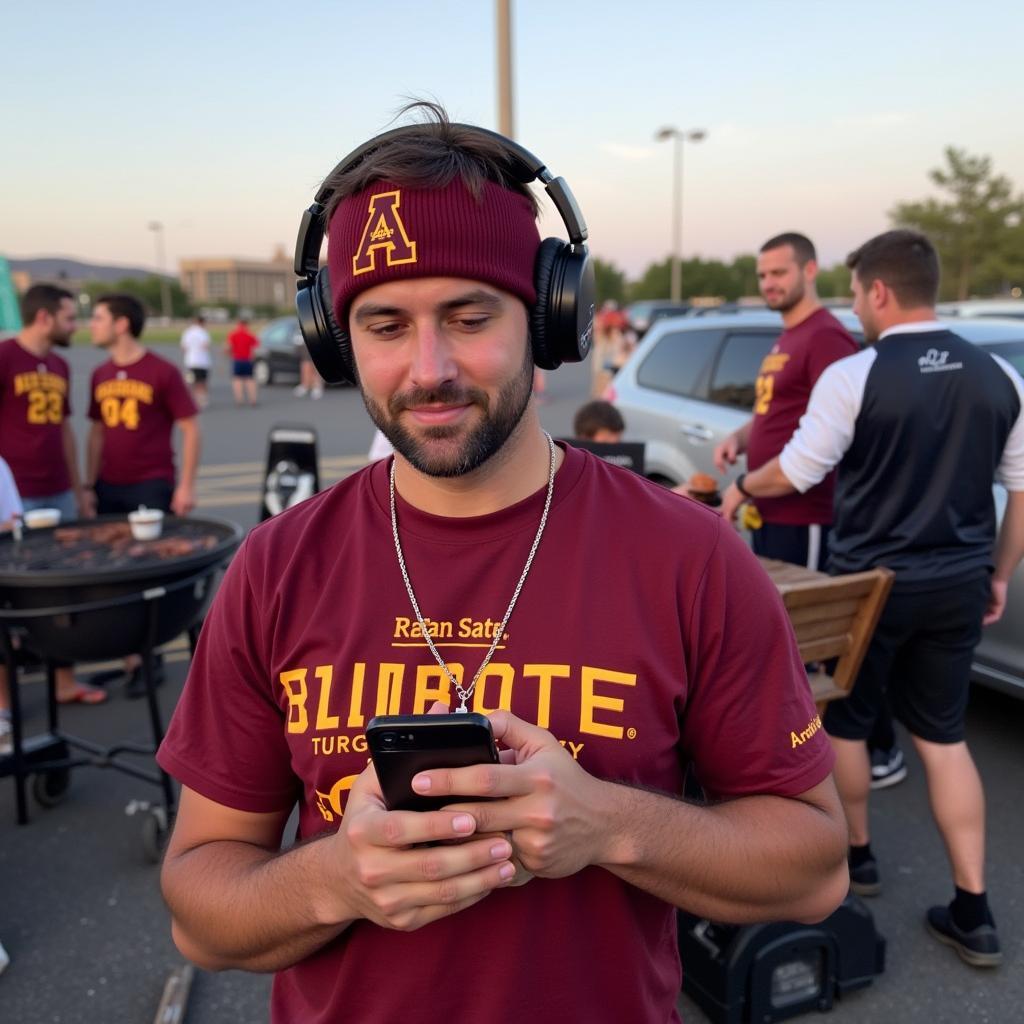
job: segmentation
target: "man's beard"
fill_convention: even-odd
[[[802,282],[796,285],[793,290],[787,293],[773,303],[767,300],[766,303],[769,309],[785,314],[792,309],[804,298],[805,292],[805,288]]]
[[[69,348],[74,331],[71,333],[67,333],[51,334],[49,339],[52,345],[56,347]]]
[[[533,374],[532,353],[528,348],[527,358],[520,373],[500,388],[492,410],[487,393],[477,388],[462,388],[454,384],[446,384],[434,389],[416,389],[393,396],[389,401],[387,412],[363,392],[364,403],[372,420],[399,453],[420,472],[433,477],[458,477],[474,471],[501,449],[521,420],[528,406],[532,391]],[[445,441],[456,438],[466,429],[462,424],[425,427],[420,441],[399,422],[398,416],[404,409],[435,403],[449,405],[471,404],[479,407],[483,414],[481,421],[470,429],[459,450],[446,453],[433,451],[431,441]]]

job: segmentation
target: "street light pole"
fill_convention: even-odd
[[[157,263],[160,275],[162,313],[165,323],[170,321],[171,313],[171,300],[169,284],[166,274],[164,247],[163,224],[158,221],[150,221],[147,228],[154,232],[156,248]]]
[[[514,109],[512,79],[512,45],[511,0],[496,0],[496,28],[498,83],[498,129],[501,134],[509,138],[514,138]]]
[[[671,267],[670,297],[672,301],[680,302],[681,296],[682,223],[683,147],[683,141],[699,142],[706,138],[707,132],[702,129],[691,129],[682,131],[673,126],[667,126],[657,131],[654,138],[658,141],[673,140],[673,245]]]

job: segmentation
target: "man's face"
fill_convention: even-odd
[[[490,285],[464,279],[435,277],[388,283],[371,288],[356,297],[349,312],[350,335],[364,403],[375,424],[404,458],[420,471],[434,477],[456,477],[475,470],[503,446],[521,420],[531,397],[533,372],[525,305],[515,296]]]
[[[759,253],[757,260],[757,273],[760,293],[770,309],[785,313],[797,305],[804,297],[808,284],[811,279],[809,268],[814,265],[810,262],[801,268],[791,245],[784,245]]]
[[[853,297],[853,311],[862,324],[866,344],[873,344],[878,340],[880,329],[871,301],[870,287],[866,290],[855,270],[851,276],[851,289]]]
[[[116,340],[117,336],[115,319],[106,305],[100,303],[94,307],[90,320],[90,334],[93,345],[102,348],[109,348]]]
[[[49,324],[46,337],[53,346],[68,347],[77,327],[76,308],[74,301],[68,298],[63,298],[59,308],[56,313],[51,315],[47,314]]]

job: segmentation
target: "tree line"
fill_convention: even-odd
[[[941,300],[950,300],[999,295],[1024,286],[1024,197],[1007,177],[995,173],[990,157],[977,157],[951,146],[944,151],[945,165],[929,172],[929,178],[943,195],[918,201],[898,203],[887,215],[893,227],[913,228],[926,234],[937,248],[942,266]],[[728,301],[758,294],[755,254],[741,254],[730,262],[696,257],[681,261],[682,298],[713,297]],[[599,301],[612,299],[622,303],[645,299],[664,299],[670,294],[671,257],[649,265],[639,279],[632,281],[610,261],[594,258]],[[844,263],[818,270],[818,293],[823,298],[847,297],[850,289],[850,274]]]

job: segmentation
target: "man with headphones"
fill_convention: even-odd
[[[274,1021],[673,1021],[681,974],[674,939],[675,906],[729,921],[824,918],[847,893],[843,817],[830,775],[832,761],[783,609],[772,585],[716,513],[571,447],[556,446],[542,429],[531,391],[533,369],[584,358],[590,343],[594,291],[584,223],[567,186],[520,146],[483,129],[449,123],[440,107],[426,105],[429,120],[378,136],[341,162],[304,216],[297,249],[300,319],[317,368],[327,380],[352,379],[395,453],[253,530],[232,563],[206,621],[186,688],[158,757],[184,787],[161,878],[180,950],[203,967],[276,971],[271,1013]],[[443,713],[486,713],[502,751],[500,764],[419,773],[412,782],[417,793],[459,801],[437,811],[388,811],[367,753],[365,726],[372,715]],[[530,181],[542,181],[566,223],[570,241],[538,238]],[[699,807],[679,799],[689,759],[713,802]],[[298,802],[300,843],[281,851],[284,824]],[[318,273],[317,256],[326,230],[328,266]],[[621,521],[632,523],[634,540],[621,544]]]

